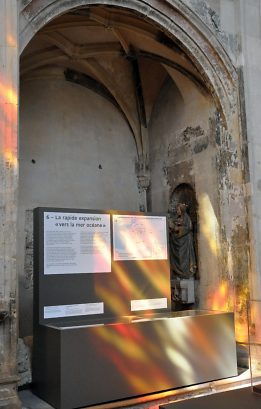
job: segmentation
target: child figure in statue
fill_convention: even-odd
[[[171,269],[174,277],[178,277],[182,279],[187,279],[192,277],[195,275],[197,267],[196,264],[196,259],[194,247],[193,233],[193,229],[191,220],[186,210],[187,206],[183,203],[178,203],[176,207],[176,212],[170,214],[169,221],[169,237],[170,255],[170,259]]]

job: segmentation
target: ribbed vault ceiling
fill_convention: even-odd
[[[193,82],[197,87],[204,88],[199,73],[184,52],[156,26],[134,14],[119,8],[104,6],[97,6],[75,10],[54,20],[37,33],[25,50],[21,58],[21,72],[22,80],[30,78],[47,68],[54,67],[63,67],[67,80],[89,88],[110,100],[120,111],[128,123],[134,136],[139,157],[146,155],[148,142],[148,127],[153,107],[164,81],[177,71]]]

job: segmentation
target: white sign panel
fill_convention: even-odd
[[[154,216],[120,215],[113,215],[113,246],[114,260],[158,260],[167,259],[167,242],[166,221],[166,217]]]
[[[104,313],[104,305],[103,301],[98,303],[75,304],[66,305],[46,306],[44,308],[44,319],[55,318],[68,317],[85,315],[102,314]]]
[[[111,272],[110,215],[106,214],[65,213],[59,212],[44,212],[44,274],[65,274],[88,273]]]
[[[137,311],[150,310],[167,308],[167,298],[159,298],[157,299],[152,299],[132,300],[131,303],[131,311]]]

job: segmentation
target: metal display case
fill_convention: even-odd
[[[112,319],[93,323],[82,322],[82,325],[67,322],[53,325],[40,325],[35,335],[34,385],[36,394],[58,409],[69,409],[98,404],[210,381],[237,375],[236,351],[233,314],[202,311],[187,311],[180,313],[159,314],[140,317],[123,317],[116,321]]]
[[[115,216],[110,212],[67,209],[37,208],[34,213],[34,333],[33,356],[33,387],[36,394],[57,409],[71,409],[139,396],[237,375],[236,347],[234,332],[234,318],[232,313],[204,311],[187,311],[171,313],[170,278],[166,215],[121,214],[122,219],[129,218],[136,223],[134,240],[128,240],[129,249],[120,249],[120,256],[115,256],[116,228]],[[98,260],[97,252],[105,246],[98,241],[97,236],[105,240],[109,250],[99,254],[105,259]],[[99,223],[95,234],[90,231],[97,222],[81,222],[90,219],[102,219],[105,223]],[[88,262],[78,262],[75,255],[78,251],[78,241],[80,245],[81,256]],[[146,235],[146,230],[151,254],[146,250],[143,239]],[[142,249],[144,257],[135,259],[135,251],[139,254]],[[153,227],[153,223],[160,226],[160,231]],[[129,231],[124,233],[129,237]]]

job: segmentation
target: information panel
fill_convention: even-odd
[[[114,260],[118,261],[121,260],[165,260],[168,258],[167,249],[167,242],[166,221],[166,217],[157,216],[123,215],[113,215],[113,252]]]
[[[50,212],[44,212],[44,275],[57,274],[94,273],[105,272],[111,272],[111,251],[110,228],[110,214],[97,214]]]

